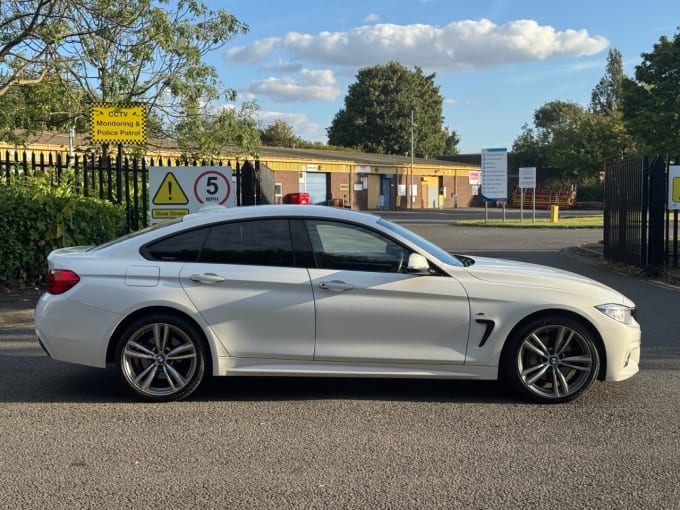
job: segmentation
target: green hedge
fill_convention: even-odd
[[[71,187],[67,179],[58,186],[49,185],[49,177],[16,177],[9,184],[3,181],[0,187],[0,285],[20,283],[38,283],[46,273],[46,258],[50,251],[57,248],[68,246],[97,244],[124,234],[125,226],[125,209],[105,201],[80,196]]]

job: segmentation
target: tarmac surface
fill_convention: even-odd
[[[0,328],[9,327],[14,327],[22,325],[32,324],[34,319],[34,310],[38,300],[44,289],[37,287],[29,287],[31,288],[11,289],[2,289],[0,293]]]

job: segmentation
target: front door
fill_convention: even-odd
[[[464,363],[469,329],[469,307],[466,293],[457,280],[448,276],[416,276],[408,274],[405,268],[409,250],[380,233],[352,224],[308,220],[307,225],[318,268],[309,270],[315,299],[317,331],[314,360],[346,362],[425,363]]]

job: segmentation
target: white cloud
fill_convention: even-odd
[[[365,25],[342,32],[322,32],[316,35],[291,32],[280,38],[263,39],[250,45],[231,49],[226,52],[225,57],[228,61],[262,63],[271,58],[282,58],[283,51],[293,59],[354,68],[385,63],[393,59],[407,66],[417,65],[425,69],[443,72],[488,67],[519,62],[536,61],[559,57],[575,57],[597,53],[608,47],[609,41],[601,36],[590,36],[586,30],[572,30],[557,31],[552,26],[540,25],[535,20],[515,20],[499,26],[487,19],[455,21],[443,27],[421,24],[404,25],[386,24]]]
[[[367,23],[374,23],[380,21],[380,17],[378,14],[372,13],[370,14],[369,14],[364,18],[364,22]]]
[[[248,93],[268,96],[278,101],[286,102],[315,100],[322,101],[335,101],[341,93],[333,72],[329,70],[316,70],[302,69],[299,75],[299,79],[295,79],[289,76],[281,77],[270,77],[263,80],[253,81],[247,88]]]

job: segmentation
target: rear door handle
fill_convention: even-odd
[[[203,273],[201,274],[192,274],[189,278],[193,281],[206,284],[213,284],[221,282],[225,280],[225,278],[217,274],[213,273]]]
[[[318,285],[321,289],[328,290],[336,292],[340,292],[350,290],[354,288],[351,284],[336,280],[332,280],[334,281],[322,282]]]

